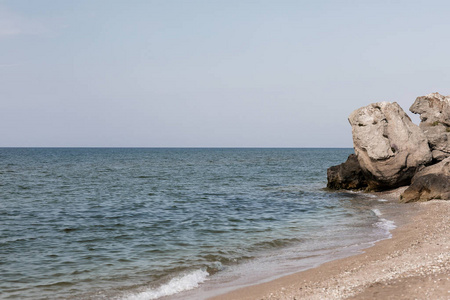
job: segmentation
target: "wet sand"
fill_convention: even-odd
[[[211,298],[215,300],[234,299],[242,300],[247,299],[360,299],[450,299],[450,200],[434,200],[429,202],[405,204],[405,213],[400,217],[401,221],[399,227],[392,231],[392,238],[378,242],[373,247],[366,249],[364,253],[342,259],[329,262],[318,267],[294,274],[282,277],[273,281],[243,288]],[[402,189],[378,195],[396,202]]]

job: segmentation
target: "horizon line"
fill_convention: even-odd
[[[351,149],[354,147],[319,147],[315,146],[295,147],[285,147],[269,146],[265,147],[255,146],[0,146],[0,149],[32,149],[30,148],[37,149]]]

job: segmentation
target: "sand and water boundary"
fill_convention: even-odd
[[[404,213],[400,216],[396,216],[398,227],[392,231],[392,238],[377,242],[373,247],[366,249],[360,254],[325,263],[315,268],[282,277],[272,281],[242,288],[209,299],[219,300],[238,299],[242,300],[263,299],[363,299],[450,299],[450,201],[444,200],[435,200],[427,202],[404,204]],[[400,188],[389,192],[380,193],[376,195],[392,201],[398,201],[399,195],[404,189]]]

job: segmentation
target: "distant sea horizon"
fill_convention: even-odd
[[[213,146],[193,146],[191,147],[187,146],[0,146],[0,148],[27,148],[50,149],[353,149],[353,147],[247,147],[231,146],[227,147]]]

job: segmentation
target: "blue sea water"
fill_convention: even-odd
[[[249,149],[71,148],[0,148],[0,299],[155,299],[165,296],[198,299],[235,286],[249,284],[312,266],[387,236],[388,232],[375,208],[380,202],[361,194],[326,191],[326,168],[344,161],[353,149]]]

